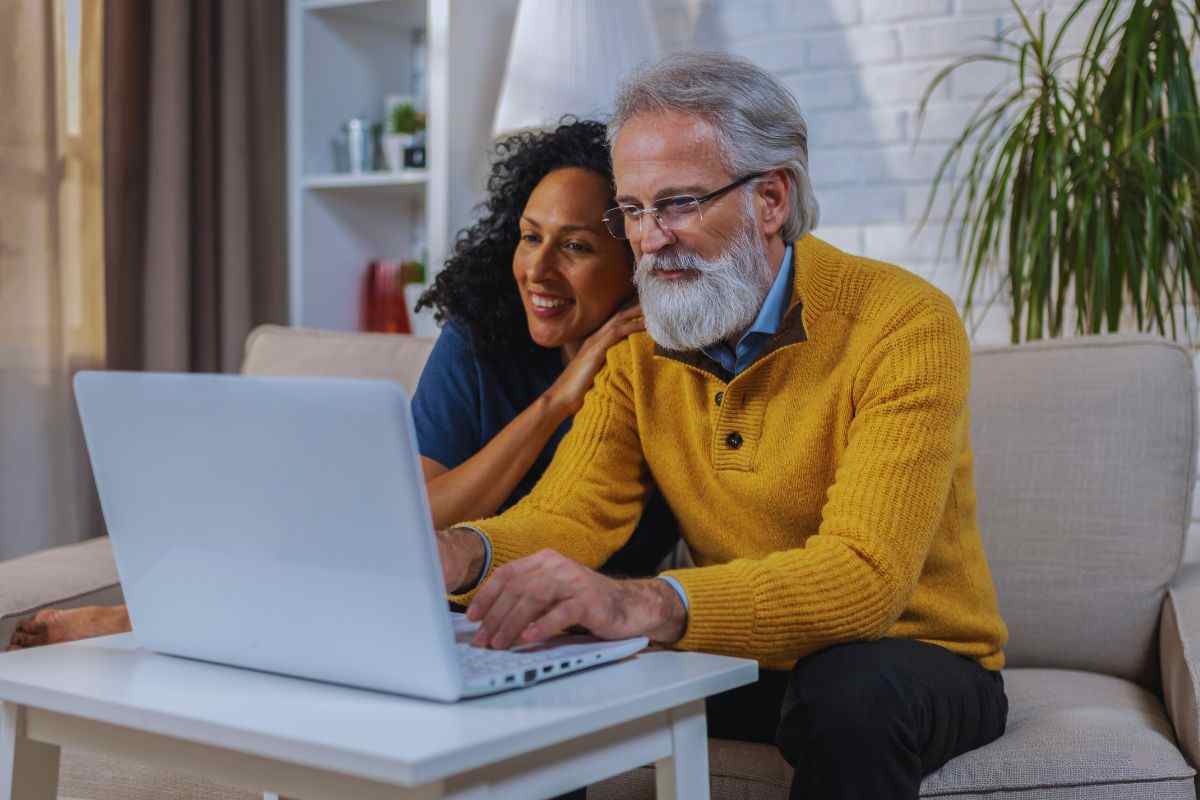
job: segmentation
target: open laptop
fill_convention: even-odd
[[[467,644],[476,626],[448,610],[408,398],[400,385],[385,381],[81,371],[74,382],[87,445],[135,636],[148,649],[197,659],[445,701],[503,691],[630,656],[649,644],[645,638],[608,642],[585,636],[564,636],[538,646],[502,651],[475,648]]]

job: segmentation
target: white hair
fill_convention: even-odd
[[[735,177],[770,170],[783,170],[790,175],[790,210],[781,232],[785,241],[797,241],[819,224],[819,207],[808,172],[807,126],[796,100],[776,78],[748,61],[715,52],[677,53],[633,74],[622,86],[616,98],[614,115],[608,126],[609,145],[614,144],[622,126],[638,114],[671,111],[697,116],[714,126],[724,167]]]
[[[636,267],[634,278],[647,330],[653,340],[669,350],[694,351],[739,334],[752,324],[769,292],[774,277],[762,234],[754,223],[752,199],[747,194],[744,207],[745,221],[719,257],[709,260],[673,247],[654,253],[643,254]],[[697,273],[694,278],[667,280],[654,274],[660,269],[688,269]]]

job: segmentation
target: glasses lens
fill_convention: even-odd
[[[618,239],[627,239],[625,220],[625,216],[623,212],[620,208],[614,208],[605,213],[602,219],[610,233],[614,237]]]
[[[658,215],[664,225],[673,230],[678,230],[686,227],[697,217],[700,207],[697,198],[690,196],[682,196],[664,199],[657,205]]]

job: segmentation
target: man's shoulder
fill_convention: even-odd
[[[819,261],[818,274],[813,277],[814,282],[829,284],[827,294],[830,298],[831,310],[865,324],[875,324],[888,327],[904,319],[912,319],[928,313],[944,314],[959,319],[958,311],[951,298],[925,278],[895,263],[846,252],[818,240]]]
[[[656,345],[647,332],[641,331],[629,335],[624,339],[610,346],[606,354],[606,369],[627,373],[639,369],[638,365],[644,363],[653,357]]]

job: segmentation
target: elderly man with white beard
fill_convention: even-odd
[[[497,648],[537,642],[577,624],[606,639],[644,635],[669,647],[754,658],[762,666],[758,683],[709,699],[709,735],[775,744],[795,769],[792,798],[917,798],[922,778],[950,759],[1001,736],[1008,711],[1000,669],[1007,636],[977,525],[968,415],[969,349],[953,302],[925,281],[895,266],[845,253],[812,235],[819,211],[809,180],[806,126],[795,100],[774,78],[745,61],[709,54],[683,54],[641,71],[621,89],[610,129],[618,206],[603,218],[613,236],[628,239],[638,260],[635,277],[648,332],[615,345],[547,473],[527,499],[501,515],[438,533],[447,589],[481,625],[475,644]],[[594,571],[631,535],[652,485],[657,485],[677,518],[696,565],[643,580],[617,580]]]

